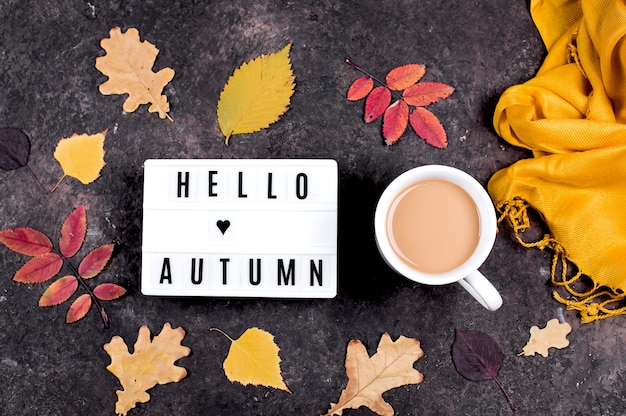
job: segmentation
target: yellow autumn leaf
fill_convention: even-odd
[[[571,331],[571,325],[566,322],[560,323],[558,319],[553,319],[548,321],[545,328],[541,329],[537,326],[532,326],[530,330],[530,338],[528,342],[523,348],[523,352],[518,355],[533,356],[537,353],[541,354],[543,357],[547,357],[549,348],[554,348],[561,349],[566,347],[570,344],[567,336]]]
[[[100,175],[101,169],[105,166],[104,157],[104,141],[108,130],[104,131],[93,135],[82,134],[80,135],[74,134],[68,138],[62,138],[57,145],[54,154],[55,159],[60,163],[64,174],[50,192],[54,192],[64,178],[68,176],[76,178],[83,184],[88,184],[96,180]]]
[[[109,343],[102,346],[111,358],[111,364],[105,368],[117,377],[124,389],[116,391],[118,399],[115,408],[116,415],[125,415],[138,403],[144,403],[150,400],[150,395],[146,391],[158,384],[163,384],[180,381],[188,375],[185,368],[174,365],[175,361],[190,354],[190,348],[182,345],[181,342],[185,335],[184,329],[180,328],[173,329],[169,323],[165,323],[159,335],[150,340],[150,330],[144,325],[138,330],[138,337],[134,347],[134,351],[131,355],[122,337],[114,336]]]
[[[220,95],[217,108],[217,116],[220,129],[225,138],[225,142],[228,146],[229,138],[234,134],[243,134],[256,132],[267,127],[278,120],[288,109],[295,86],[295,77],[292,70],[289,55],[291,42],[280,51],[269,55],[262,55],[240,66],[230,77]]]
[[[173,78],[176,71],[170,68],[165,68],[155,73],[152,69],[159,51],[155,46],[147,41],[140,41],[139,32],[134,28],[130,28],[123,34],[118,26],[110,30],[110,38],[106,38],[101,41],[101,46],[108,54],[96,58],[95,68],[110,78],[99,86],[99,90],[103,95],[122,94],[129,94],[123,105],[124,112],[134,112],[141,104],[151,104],[147,111],[152,113],[157,112],[160,118],[172,120],[168,114],[169,110],[169,104],[166,96],[161,94],[164,88]]]
[[[277,388],[291,393],[282,378],[280,366],[279,349],[275,343],[273,335],[266,331],[256,328],[247,329],[236,341],[218,328],[210,328],[219,332],[231,341],[231,345],[228,355],[223,364],[223,368],[228,379],[232,382],[236,381],[245,386],[249,384],[260,385]]]

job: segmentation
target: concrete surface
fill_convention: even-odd
[[[372,355],[384,331],[395,339],[402,335],[420,340],[426,355],[413,366],[425,375],[423,384],[400,387],[383,395],[399,415],[505,415],[513,413],[495,382],[470,382],[457,374],[450,355],[456,327],[488,332],[502,347],[504,361],[498,377],[522,415],[624,415],[626,330],[623,317],[582,325],[573,311],[564,313],[573,328],[568,349],[551,350],[549,357],[519,357],[532,325],[543,326],[558,313],[548,285],[550,253],[521,249],[506,226],[500,227],[493,252],[481,269],[501,292],[505,304],[496,312],[487,312],[457,285],[427,287],[414,284],[390,271],[376,251],[372,228],[373,210],[380,192],[398,174],[417,165],[440,163],[464,169],[485,185],[493,172],[529,154],[498,139],[490,124],[494,105],[504,88],[532,77],[546,53],[524,1],[483,0],[469,1],[350,1],[328,0],[286,1],[172,1],[160,0],[68,1],[1,0],[0,9],[0,127],[20,127],[32,142],[29,166],[48,190],[62,174],[53,154],[57,141],[74,133],[96,133],[107,129],[105,165],[100,179],[87,186],[68,178],[55,193],[42,195],[26,169],[0,172],[0,229],[30,226],[57,240],[62,220],[81,203],[87,207],[88,234],[81,253],[109,241],[117,244],[114,257],[98,279],[122,284],[130,291],[124,298],[104,303],[112,325],[105,330],[94,309],[80,323],[64,324],[68,304],[40,309],[36,304],[46,285],[25,285],[12,281],[13,274],[27,259],[0,246],[0,415],[112,415],[120,382],[104,368],[111,362],[102,347],[116,334],[132,346],[143,323],[155,333],[167,322],[188,332],[182,343],[192,349],[191,355],[177,362],[189,371],[183,382],[153,387],[150,401],[130,411],[129,415],[316,415],[325,413],[347,383],[344,365],[347,342],[359,338]],[[149,158],[332,158],[338,162],[340,174],[339,255],[339,295],[331,300],[189,299],[146,297],[139,292],[141,245],[143,162]],[[393,67],[408,63],[425,63],[427,80],[445,82],[457,88],[451,97],[430,107],[446,128],[450,145],[445,151],[430,147],[408,131],[394,146],[384,146],[378,121],[368,125],[362,121],[363,104],[345,101],[346,88],[360,75],[343,62],[347,57],[382,78]],[[225,147],[216,120],[217,99],[228,77],[243,61],[281,49],[288,42],[294,42],[291,55],[297,88],[283,120],[258,133],[233,137]],[[97,88],[106,78],[93,67],[95,58],[104,54],[99,44],[114,26],[138,28],[141,36],[161,49],[154,68],[172,67],[177,73],[165,90],[174,122],[161,120],[144,106],[132,114],[122,113],[123,96],[102,96]],[[280,349],[283,377],[293,394],[270,388],[230,384],[221,367],[230,345],[210,327],[218,327],[235,337],[251,326],[271,331]],[[370,409],[346,410],[344,415],[370,415]]]

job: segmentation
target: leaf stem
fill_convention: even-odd
[[[227,339],[231,341],[231,343],[235,341],[230,337],[230,336],[220,329],[215,327],[213,327],[209,329],[211,330],[209,331],[216,331],[220,333],[226,337]]]
[[[356,70],[371,78],[383,86],[387,87],[394,96],[399,99],[403,99],[403,97],[397,94],[397,92],[392,90],[388,88],[386,82],[380,79],[366,71],[358,65],[356,64],[348,58],[345,58],[345,63],[347,64]]]
[[[61,183],[66,177],[67,175],[64,174],[54,186],[50,191],[52,193],[56,190]]]
[[[501,390],[504,394],[513,412],[515,412],[518,410],[517,409],[501,383],[500,382],[497,377],[494,377],[493,379],[497,384],[500,388]]]
[[[45,189],[43,187],[41,183],[38,178],[32,170],[28,164],[25,165],[25,166],[33,178],[38,188],[42,194],[46,195],[47,193]]]
[[[74,265],[70,263],[68,259],[62,256],[64,263],[68,265],[68,266],[76,276],[78,281],[91,297],[98,310],[103,321],[104,328],[107,329],[109,326],[109,320],[107,315],[103,307],[98,299],[93,292],[85,282],[83,278],[79,275],[78,271],[74,266]]]

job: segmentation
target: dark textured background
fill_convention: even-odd
[[[116,242],[116,254],[98,279],[122,283],[130,292],[122,299],[104,303],[112,324],[105,331],[95,310],[77,324],[64,324],[67,305],[41,309],[36,304],[46,285],[22,285],[10,279],[27,258],[0,246],[0,415],[112,415],[119,381],[104,369],[110,361],[102,346],[117,334],[133,345],[140,325],[146,324],[156,334],[167,321],[188,331],[183,342],[193,353],[177,362],[190,372],[184,381],[150,389],[151,400],[130,411],[129,415],[317,415],[325,412],[347,384],[344,365],[346,347],[350,339],[361,339],[372,355],[383,332],[420,339],[426,356],[414,364],[425,377],[423,384],[400,387],[383,395],[399,415],[506,415],[512,412],[495,382],[470,383],[456,372],[450,357],[455,328],[476,329],[490,334],[503,348],[503,364],[499,377],[522,415],[622,415],[625,394],[623,357],[626,334],[623,317],[582,325],[573,311],[564,314],[573,327],[568,349],[550,351],[549,357],[518,357],[529,336],[529,328],[556,317],[558,306],[548,285],[550,254],[519,248],[507,226],[501,226],[492,254],[482,268],[503,295],[504,305],[496,312],[487,312],[457,285],[430,288],[413,284],[389,271],[376,251],[372,228],[373,208],[385,185],[401,172],[422,164],[441,163],[464,169],[485,185],[494,172],[529,154],[505,143],[493,133],[491,119],[495,102],[506,87],[533,77],[546,52],[530,18],[526,1],[483,0],[469,1],[330,1],[168,1],[68,1],[0,0],[0,127],[19,127],[32,139],[30,166],[49,190],[63,173],[52,155],[58,141],[75,133],[96,133],[109,128],[105,143],[106,165],[99,180],[87,186],[68,178],[54,194],[41,195],[26,169],[0,173],[0,229],[27,226],[41,230],[57,241],[62,220],[80,203],[87,207],[88,235],[79,257],[100,244]],[[339,295],[331,300],[174,299],[147,297],[139,293],[142,207],[142,163],[149,158],[334,158],[340,170]],[[430,107],[444,124],[450,142],[447,150],[431,148],[409,131],[393,147],[384,146],[378,121],[367,126],[362,120],[363,103],[347,103],[344,92],[359,74],[342,62],[347,57],[382,78],[393,67],[408,63],[426,63],[426,80],[445,82],[457,88],[453,96]],[[288,42],[293,42],[291,57],[297,85],[290,108],[281,121],[256,134],[233,137],[226,147],[216,122],[217,97],[231,72],[245,60],[281,49]],[[166,89],[174,122],[161,120],[144,106],[132,114],[122,113],[123,96],[102,96],[97,88],[106,78],[94,68],[95,57],[105,54],[98,44],[114,26],[138,28],[141,36],[161,49],[154,68],[172,67],[177,73]],[[229,346],[224,337],[208,330],[215,325],[237,338],[246,328],[256,326],[273,333],[281,351],[283,377],[293,393],[229,383],[221,367]],[[364,408],[343,413],[353,415],[373,414]]]

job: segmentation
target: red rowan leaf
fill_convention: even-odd
[[[61,269],[63,262],[62,258],[58,255],[54,253],[47,253],[33,258],[23,265],[15,274],[13,278],[14,281],[27,284],[44,282],[55,276]]]
[[[364,119],[367,124],[381,117],[391,102],[391,93],[389,89],[382,86],[380,86],[373,89],[366,99]]]
[[[103,283],[94,288],[93,292],[95,296],[99,299],[104,301],[108,301],[116,299],[122,296],[126,293],[126,289],[123,287],[116,284],[110,283]]]
[[[442,149],[447,147],[447,139],[446,132],[436,116],[433,113],[422,107],[416,107],[409,116],[409,122],[416,134],[424,140],[430,145]]]
[[[390,145],[396,142],[402,135],[406,129],[409,115],[409,110],[408,105],[401,99],[395,102],[390,106],[387,109],[384,113],[383,120],[383,136],[387,145]]]
[[[403,91],[403,99],[410,105],[423,107],[436,102],[449,96],[454,92],[454,88],[444,83],[432,82],[422,82],[411,86]]]
[[[38,303],[40,307],[55,306],[60,304],[66,301],[74,294],[78,287],[78,281],[76,277],[71,275],[67,275],[57,280],[46,289],[42,295]]]
[[[0,242],[13,251],[25,255],[33,257],[51,252],[53,245],[49,238],[44,234],[34,229],[24,227],[26,228],[17,228],[4,230],[0,231]]]
[[[370,77],[362,77],[357,79],[353,82],[349,88],[347,95],[347,99],[350,101],[357,101],[364,98],[372,91],[374,83],[373,79]]]
[[[386,85],[392,90],[402,90],[407,88],[419,81],[425,73],[425,65],[421,64],[407,64],[393,69],[386,75]]]
[[[84,294],[80,296],[71,304],[66,316],[66,323],[73,323],[81,319],[86,315],[89,310],[91,306],[92,302],[91,296],[88,294]]]
[[[61,237],[59,243],[61,254],[67,258],[73,257],[79,250],[85,238],[87,225],[86,218],[85,208],[82,204],[72,212],[66,219],[61,228]]]
[[[114,244],[107,244],[99,247],[91,251],[81,262],[78,269],[78,273],[82,278],[87,279],[93,278],[101,272],[111,257],[114,249]]]

